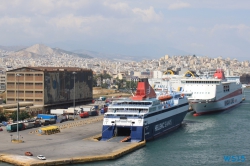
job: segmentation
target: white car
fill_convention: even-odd
[[[42,155],[38,155],[37,158],[41,160],[46,160],[45,156]]]

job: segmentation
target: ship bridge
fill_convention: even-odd
[[[199,75],[197,75],[195,71],[189,70],[183,75],[186,77],[199,77]]]

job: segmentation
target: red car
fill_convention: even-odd
[[[28,156],[32,156],[34,155],[30,152],[25,152],[25,155]]]
[[[0,131],[3,131],[2,127],[1,129],[0,127]]]

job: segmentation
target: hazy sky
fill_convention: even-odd
[[[222,56],[224,58],[228,57],[237,59],[241,61],[250,59],[250,0],[160,0],[125,0],[121,1],[109,0],[0,0],[0,45],[5,46],[10,46],[19,45],[30,46],[36,44],[43,44],[53,47],[59,47],[70,51],[78,49],[89,50],[106,53],[117,53],[127,55],[140,56],[144,55],[154,57],[158,59],[166,54],[173,55],[198,55],[212,57]]]

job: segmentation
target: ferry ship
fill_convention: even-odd
[[[163,134],[175,129],[181,125],[184,118],[188,111],[189,107],[187,98],[181,95],[181,93],[175,93],[157,92],[149,85],[147,77],[139,80],[138,83],[136,93],[130,98],[114,101],[108,106],[108,111],[104,115],[103,125],[102,132],[102,141],[110,141],[117,136],[122,142],[139,142],[145,140],[150,140],[155,138]]]
[[[190,103],[191,108],[197,113],[193,115],[199,115],[224,110],[234,106],[242,102],[243,94],[242,86],[239,80],[228,80],[225,78],[224,71],[221,69],[217,69],[214,74],[212,78],[186,78],[181,80],[184,85],[184,93],[187,92],[192,92],[192,94],[188,99]]]

